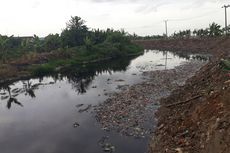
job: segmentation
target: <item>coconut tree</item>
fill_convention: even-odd
[[[225,26],[222,30],[222,31],[227,33],[229,36],[230,32],[230,25],[228,25],[227,28]]]
[[[213,37],[216,36],[221,36],[223,32],[220,25],[214,22],[213,23],[209,25],[209,36]]]

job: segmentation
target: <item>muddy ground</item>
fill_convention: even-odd
[[[226,37],[221,38],[194,39],[172,40],[138,41],[135,42],[149,49],[153,49],[168,50],[183,53],[204,53],[213,55],[209,63],[204,66],[199,70],[199,67],[194,65],[191,70],[191,62],[189,67],[178,67],[174,70],[148,72],[142,75],[149,75],[149,80],[143,83],[126,88],[124,91],[107,100],[96,109],[98,121],[100,122],[105,130],[116,130],[122,134],[137,137],[145,137],[152,136],[149,146],[149,153],[230,153],[230,72],[226,68],[222,61],[229,61],[230,49],[230,39]],[[156,121],[152,116],[157,116],[157,128],[151,127]],[[188,80],[184,83],[187,78]]]
[[[143,72],[143,76],[148,79],[145,82],[134,85],[130,87],[124,85],[123,91],[114,95],[114,96],[108,99],[103,103],[98,106],[95,110],[97,119],[101,124],[103,129],[107,131],[114,130],[126,136],[132,136],[138,138],[144,138],[148,137],[152,134],[154,127],[152,126],[156,125],[156,119],[154,113],[159,107],[160,99],[169,96],[172,91],[183,85],[187,79],[194,75],[196,71],[203,66],[207,62],[191,60],[193,61],[185,62],[180,66],[178,66],[174,69],[153,71],[151,72]]]
[[[219,62],[213,62],[204,67],[193,77],[187,81],[186,85],[177,89],[168,97],[160,101],[162,105],[157,114],[159,120],[157,129],[150,145],[151,152],[167,152],[172,153],[177,152],[200,153],[230,153],[230,148],[229,144],[230,140],[230,106],[229,108],[230,101],[230,78],[228,72],[223,70]]]
[[[162,50],[179,52],[184,53],[182,52],[198,53],[202,53],[215,55],[215,57],[223,56],[227,56],[229,54],[230,42],[230,37],[220,37],[214,38],[216,37],[212,37],[208,38],[201,38],[181,39],[174,39],[154,40],[138,40],[133,42],[143,46],[146,49],[157,49]]]
[[[176,50],[180,52],[184,52],[188,51],[194,53],[208,53],[213,55],[211,61],[205,66],[194,76],[188,80],[184,86],[177,89],[168,97],[161,100],[161,106],[156,114],[158,118],[158,126],[154,134],[150,143],[150,152],[157,153],[204,153],[230,153],[230,82],[230,71],[226,69],[226,65],[223,64],[223,60],[229,60],[230,54],[230,42],[229,38],[209,38],[211,39],[197,40],[190,39],[186,40],[170,40],[154,41],[138,42],[146,47],[153,48],[171,50]]]

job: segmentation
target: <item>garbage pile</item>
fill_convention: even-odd
[[[144,138],[148,137],[152,133],[157,121],[154,114],[159,107],[159,99],[169,96],[171,92],[180,86],[184,84],[186,80],[195,74],[195,72],[205,64],[205,62],[199,61],[190,61],[182,64],[174,69],[153,71],[143,73],[143,75],[149,79],[142,83],[134,85],[116,94],[108,99],[103,103],[98,106],[94,109],[96,113],[96,118],[101,125],[103,130],[109,131],[113,130],[118,132],[122,135],[128,136],[132,136],[136,138]]]

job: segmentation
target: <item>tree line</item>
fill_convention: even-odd
[[[130,39],[127,34],[124,30],[120,30],[106,29],[107,30],[94,29],[90,30],[85,24],[84,20],[77,16],[74,16],[67,22],[64,30],[62,30],[61,34],[50,34],[44,38],[40,38],[36,35],[29,37],[17,37],[13,36],[7,37],[9,36],[0,35],[0,59],[6,61],[8,56],[13,56],[17,57],[24,53],[33,52],[38,52],[38,53],[54,51],[60,49],[67,49],[73,47],[81,46],[85,46],[87,50],[92,49],[94,45],[109,43],[112,44],[121,49],[125,43],[130,43]]]
[[[176,38],[185,38],[196,37],[200,38],[205,37],[216,37],[225,35],[226,32],[229,33],[230,25],[229,25],[226,30],[226,28],[222,28],[221,25],[218,24],[214,22],[211,24],[209,24],[209,27],[205,28],[190,30],[191,29],[183,30],[178,32],[174,32],[171,37]]]
[[[227,33],[230,34],[230,24],[227,28],[227,30],[224,26],[224,28],[220,25],[214,22],[210,24],[209,23],[209,27],[205,28],[190,30],[192,29],[181,30],[177,32],[176,30],[169,38],[199,38],[212,37],[216,37],[223,36]],[[144,36],[144,37],[134,34],[130,36],[132,38],[130,39],[138,40],[143,39],[141,40],[158,39],[162,39],[166,37],[166,35],[165,34],[161,35]]]

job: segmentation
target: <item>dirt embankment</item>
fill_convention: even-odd
[[[65,53],[60,52],[56,52],[38,53],[32,52],[22,56],[19,58],[15,59],[11,59],[9,60],[5,63],[1,63],[1,60],[0,63],[0,82],[3,82],[8,80],[12,80],[21,78],[28,77],[31,75],[28,70],[30,66],[35,65],[46,63],[50,60],[57,59],[67,59],[72,56],[71,55],[71,54],[65,52]]]
[[[229,61],[230,49],[230,38],[211,38],[213,39],[196,40],[192,39],[186,40],[138,41],[136,42],[150,49],[178,50],[182,51],[189,51],[195,53],[209,53],[214,55],[211,61],[205,66],[193,77],[187,81],[185,85],[172,92],[171,96],[161,100],[161,107],[157,113],[158,119],[158,126],[155,132],[155,134],[150,144],[150,152],[157,153],[215,153],[230,153],[230,76],[230,72],[224,68],[221,58],[228,59]]]
[[[212,38],[196,39],[175,39],[155,40],[138,40],[133,42],[135,43],[144,46],[145,49],[155,49],[171,51],[182,52],[187,51],[185,52],[198,53],[210,53],[216,56],[223,56],[223,54],[225,55],[229,53],[230,45],[230,37],[220,37],[216,38]]]

